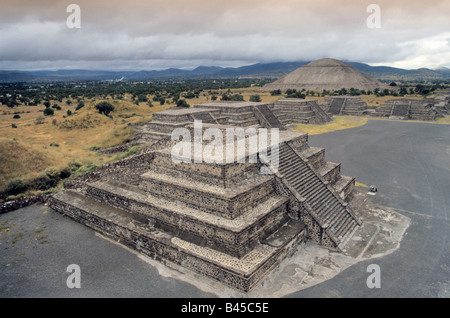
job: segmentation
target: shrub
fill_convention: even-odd
[[[60,170],[54,167],[50,167],[45,170],[45,174],[50,178],[55,179],[59,179],[60,171]]]
[[[17,114],[16,114],[12,117],[15,119],[21,118],[21,116]]]
[[[253,102],[261,102],[261,98],[260,95],[251,95],[250,97],[250,101]]]
[[[75,109],[76,110],[78,110],[85,106],[85,105],[84,101],[79,101]]]
[[[65,179],[70,177],[72,172],[71,173],[71,168],[69,167],[64,167],[66,168],[62,168],[60,172],[60,176],[59,174],[60,179]]]
[[[115,108],[113,105],[107,102],[101,102],[97,104],[96,103],[95,107],[98,111],[100,114],[104,114],[104,115],[108,116],[110,112],[112,112]]]
[[[239,94],[233,94],[235,95],[231,95],[230,98],[231,101],[244,101],[244,99],[243,95]]]
[[[67,116],[69,116],[73,113],[72,112],[69,108],[67,111]]]
[[[54,110],[52,108],[48,108],[48,106],[43,112],[45,116],[55,115],[54,114]]]
[[[190,106],[186,101],[185,99],[180,99],[182,100],[178,100],[177,103],[177,107],[190,107]]]
[[[8,184],[5,190],[5,192],[9,195],[16,195],[25,192],[27,188],[23,181],[19,178],[17,178],[8,183]]]
[[[69,161],[68,167],[71,171],[75,171],[79,169],[82,165],[80,163],[71,161],[70,163]]]
[[[33,187],[38,190],[47,190],[57,185],[57,180],[55,179],[50,178],[46,173],[42,173],[36,177],[33,181]]]
[[[276,90],[270,91],[271,96],[275,96],[283,94],[282,93],[280,89],[278,89]]]
[[[59,144],[55,142],[53,142],[49,145],[52,147],[59,147]]]
[[[17,128],[17,125],[16,124],[12,124],[11,127],[13,128]]]

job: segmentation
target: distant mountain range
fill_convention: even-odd
[[[136,71],[115,71],[93,70],[21,71],[0,71],[0,82],[30,82],[63,81],[104,80],[104,81],[125,80],[135,81],[156,80],[208,79],[230,79],[247,78],[276,79],[285,75],[310,62],[311,61],[300,61],[296,62],[286,62],[262,63],[234,68],[230,67],[200,66],[192,70],[187,70],[171,68],[166,70]],[[372,76],[383,81],[419,81],[442,80],[450,80],[450,69],[443,67],[438,67],[434,69],[420,68],[422,69],[408,70],[384,66],[372,66],[362,63],[344,61],[348,64],[352,66],[361,72]]]

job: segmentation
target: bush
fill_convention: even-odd
[[[51,108],[46,108],[43,112],[44,116],[49,116],[54,115],[54,110]]]
[[[275,96],[283,94],[282,93],[280,89],[278,89],[276,90],[270,91],[271,96]]]
[[[16,114],[12,117],[15,119],[21,118],[21,116],[17,114]]]
[[[75,109],[76,110],[78,110],[85,106],[85,103],[83,101],[79,101]]]
[[[67,116],[69,116],[73,113],[72,112],[69,108],[67,111]]]
[[[244,101],[244,99],[243,95],[237,94],[233,94],[235,95],[231,95],[230,98],[231,101]]]
[[[17,128],[17,125],[16,124],[12,124],[11,127],[13,128]]]
[[[33,181],[33,187],[38,190],[47,190],[57,185],[57,180],[49,177],[46,173],[41,173],[40,175],[36,177]]]
[[[45,174],[50,178],[55,179],[59,179],[60,171],[60,170],[54,167],[50,167],[45,170]]]
[[[107,102],[101,102],[97,104],[96,103],[95,108],[100,112],[98,113],[103,114],[107,116],[108,116],[110,112],[112,112],[115,108],[113,105]]]
[[[72,172],[71,173],[71,169],[70,167],[66,167],[62,169],[61,169],[59,177],[61,178],[59,179],[65,179],[70,177]]]
[[[250,101],[253,102],[261,102],[261,98],[260,95],[251,95],[250,97]]]
[[[190,106],[186,101],[185,99],[180,99],[182,100],[178,100],[177,103],[177,107],[190,107]]]
[[[10,182],[9,183],[6,188],[5,191],[8,195],[16,195],[25,192],[27,188],[26,186],[20,178],[16,178]]]
[[[80,163],[76,162],[69,162],[68,167],[71,171],[75,171],[79,169],[82,165]]]

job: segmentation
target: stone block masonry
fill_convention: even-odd
[[[280,130],[279,144],[280,154],[278,171],[272,164],[273,160],[252,162],[248,160],[249,152],[245,152],[244,163],[231,162],[217,163],[176,163],[171,156],[171,148],[177,143],[166,136],[171,127],[191,127],[193,119],[203,118],[208,119],[210,125],[223,129],[237,122],[246,125],[256,121],[256,127],[260,127],[253,111],[257,108],[265,118],[259,120],[269,125],[278,125],[272,115],[277,113],[269,106],[261,108],[258,103],[210,103],[204,107],[166,111],[155,115],[153,122],[149,123],[153,134],[166,135],[132,157],[102,166],[66,184],[65,188],[48,199],[50,207],[97,231],[168,265],[182,266],[236,289],[247,292],[266,276],[299,243],[309,239],[335,250],[340,250],[359,222],[344,200],[351,198],[354,178],[340,176],[340,164],[326,162],[324,149],[309,147],[307,134]],[[262,166],[275,172],[272,174],[259,174]],[[222,121],[227,122],[227,126],[213,123]],[[268,156],[276,155],[269,147]]]

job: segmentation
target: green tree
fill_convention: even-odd
[[[244,101],[244,99],[243,95],[239,94],[234,94],[230,96],[230,100],[235,101]]]
[[[260,95],[256,94],[257,95],[251,95],[249,100],[252,102],[261,102],[261,98]]]
[[[185,99],[179,99],[177,102],[177,107],[190,107],[190,106],[186,101]]]
[[[114,111],[115,107],[109,103],[104,101],[95,105],[95,107],[101,115],[102,114],[103,114],[107,116],[113,111]]]
[[[45,108],[43,112],[44,116],[49,116],[54,115],[54,110],[51,108]]]
[[[277,96],[282,94],[281,90],[279,89],[275,90],[270,91],[271,96]]]
[[[85,106],[85,105],[84,101],[79,101],[75,109],[76,110],[78,110]]]

